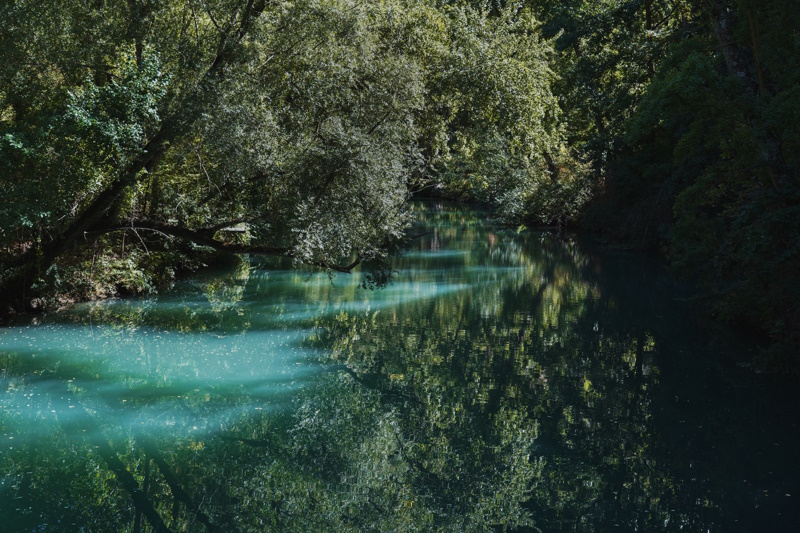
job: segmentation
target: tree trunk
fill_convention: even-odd
[[[252,27],[253,23],[263,12],[266,7],[266,0],[245,0],[238,11],[239,23],[230,25],[232,32],[221,33],[213,61],[201,77],[197,85],[171,107],[174,111],[162,121],[160,128],[156,131],[137,157],[85,208],[81,214],[53,238],[41,244],[40,258],[36,258],[37,250],[33,247],[12,263],[11,267],[22,267],[14,279],[7,279],[1,291],[9,293],[11,299],[19,300],[25,287],[33,281],[37,270],[44,272],[67,250],[89,231],[97,228],[104,218],[107,226],[109,212],[127,188],[137,183],[153,170],[158,162],[167,151],[169,144],[186,131],[205,106],[202,100],[208,84],[221,74],[223,68],[234,60],[233,47],[245,37]]]
[[[543,154],[552,182],[557,182],[559,175],[559,169],[552,158],[548,151],[544,151]]]
[[[759,89],[761,94],[764,94],[766,90],[764,75],[760,62],[759,51],[759,35],[757,27],[757,17],[754,17],[751,7],[747,7],[748,24],[750,29],[751,41],[752,43],[756,69],[758,77]]]
[[[748,90],[754,92],[755,87],[752,79],[749,75],[745,51],[738,45],[734,37],[735,11],[729,8],[728,3],[724,1],[718,2],[709,2],[708,7],[713,31],[718,40],[725,63],[730,74],[743,79]]]
[[[724,1],[708,2],[709,12],[714,32],[718,40],[727,67],[730,74],[743,80],[747,94],[752,99],[765,90],[766,84],[765,76],[759,64],[758,49],[758,35],[750,8],[744,8],[750,26],[752,51],[736,41],[734,35],[735,16],[736,10]],[[760,138],[754,135],[760,148],[772,187],[776,190],[786,186],[792,179],[782,153],[780,141],[768,133]],[[756,119],[751,112],[747,119],[748,125],[752,128]],[[755,59],[755,65],[748,59],[752,55]]]

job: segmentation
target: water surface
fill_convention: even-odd
[[[693,315],[686,290],[671,280],[657,261],[646,256],[606,252],[563,235],[502,229],[482,213],[436,203],[415,204],[419,230],[429,231],[397,259],[395,282],[380,291],[362,289],[360,274],[334,276],[282,268],[282,264],[251,259],[231,268],[203,273],[156,298],[87,303],[34,324],[24,323],[0,330],[0,515],[5,531],[635,531],[787,531],[800,529],[797,399],[745,366],[752,349],[745,340]]]

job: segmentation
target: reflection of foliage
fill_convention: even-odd
[[[597,275],[601,263],[571,239],[494,229],[476,214],[434,205],[414,208],[421,225],[432,229],[395,264],[396,282],[381,291],[363,291],[360,278],[312,276],[289,270],[261,270],[248,264],[162,299],[94,307],[83,320],[116,324],[92,329],[103,350],[72,363],[57,350],[31,359],[27,353],[5,353],[7,391],[0,417],[3,459],[0,474],[13,498],[2,498],[0,512],[21,529],[31,530],[44,523],[79,524],[89,530],[130,530],[152,510],[169,530],[273,531],[371,531],[604,530],[617,524],[624,529],[706,529],[726,523],[711,487],[694,487],[669,455],[678,435],[660,434],[653,419],[659,415],[659,388],[665,376],[656,358],[667,336],[641,314],[642,304],[635,299],[639,287]],[[291,354],[317,348],[330,366],[310,383],[294,371],[308,361]],[[28,401],[39,416],[19,416]],[[273,360],[277,373],[257,372]],[[62,331],[57,337],[68,344],[76,340]],[[230,369],[230,382],[216,381]]]
[[[293,416],[253,417],[239,421],[220,437],[201,438],[166,436],[126,435],[114,442],[119,458],[127,463],[135,480],[143,485],[151,504],[170,528],[184,529],[201,517],[221,530],[262,531],[265,526],[282,530],[388,531],[416,528],[456,531],[485,531],[491,524],[525,524],[529,514],[518,505],[541,467],[528,459],[530,436],[505,423],[506,448],[495,449],[491,461],[482,461],[487,452],[477,444],[454,454],[442,434],[423,446],[425,423],[409,429],[398,409],[386,409],[378,392],[359,386],[351,377],[333,375],[297,399],[298,409]],[[34,446],[25,444],[10,453],[1,473],[21,499],[48,503],[20,514],[19,510],[3,509],[15,525],[35,525],[54,519],[68,526],[92,524],[99,530],[123,530],[143,509],[130,505],[129,495],[102,448],[110,449],[91,415],[81,416],[83,430],[76,434],[64,425]],[[180,487],[189,485],[206,496],[194,499]],[[412,443],[408,430],[421,431],[423,436]],[[57,481],[63,476],[73,481],[68,486]]]
[[[425,427],[423,440],[408,447],[413,453],[416,444],[427,461],[431,450],[446,449],[458,458],[469,444],[484,450],[503,451],[512,438],[522,438],[529,453],[548,457],[539,473],[530,472],[523,508],[531,510],[537,525],[562,529],[580,523],[582,528],[613,519],[607,509],[622,505],[635,513],[636,522],[654,527],[671,517],[667,502],[676,495],[675,483],[654,461],[650,390],[658,383],[659,369],[654,366],[655,338],[647,332],[608,334],[597,327],[597,322],[614,310],[587,275],[588,262],[574,243],[543,236],[536,247],[525,242],[534,238],[501,233],[488,240],[485,228],[443,226],[418,246],[420,250],[435,249],[435,241],[446,242],[451,250],[463,241],[472,251],[486,245],[485,253],[464,255],[459,259],[475,272],[468,290],[432,300],[420,300],[387,314],[339,315],[330,329],[334,359],[346,364],[360,381],[411,407],[403,411],[408,427]],[[422,279],[434,266],[407,273]],[[440,260],[434,251],[414,262]],[[479,460],[501,469],[490,454]],[[474,258],[488,257],[494,266],[473,262]],[[515,265],[498,277],[501,265]],[[620,500],[614,499],[610,491],[622,490]],[[533,443],[537,432],[543,442]]]
[[[215,277],[205,284],[204,288],[204,292],[214,312],[220,314],[226,311],[236,308],[238,303],[242,300],[250,272],[250,264],[248,258],[243,258],[238,261],[234,270],[226,277]]]

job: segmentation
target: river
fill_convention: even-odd
[[[206,270],[156,297],[95,302],[0,329],[0,530],[13,531],[600,531],[800,531],[800,437],[797,394],[750,369],[753,342],[696,314],[687,288],[671,279],[657,258],[609,251],[567,235],[502,228],[481,212],[441,203],[414,203],[417,231],[427,231],[397,259],[394,281],[384,289],[365,290],[360,273],[333,276],[294,269],[282,262],[251,258],[230,267]]]

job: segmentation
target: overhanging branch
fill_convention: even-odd
[[[142,220],[134,221],[128,224],[112,226],[87,233],[96,235],[120,231],[152,231],[170,237],[174,237],[212,248],[219,251],[236,254],[246,254],[294,257],[291,248],[285,247],[270,247],[222,242],[212,237],[220,229],[247,221],[243,219],[237,219],[195,230],[150,220]],[[323,261],[311,261],[306,264],[328,270],[344,273],[350,273],[363,261],[359,254],[349,265],[339,265]]]
[[[109,233],[117,231],[153,231],[167,236],[179,238],[221,251],[237,254],[249,253],[266,255],[285,256],[289,255],[291,249],[283,247],[267,247],[223,242],[213,238],[214,233],[223,228],[243,222],[243,220],[231,221],[196,230],[149,220],[138,220],[128,224],[113,226],[99,230],[94,233]]]

